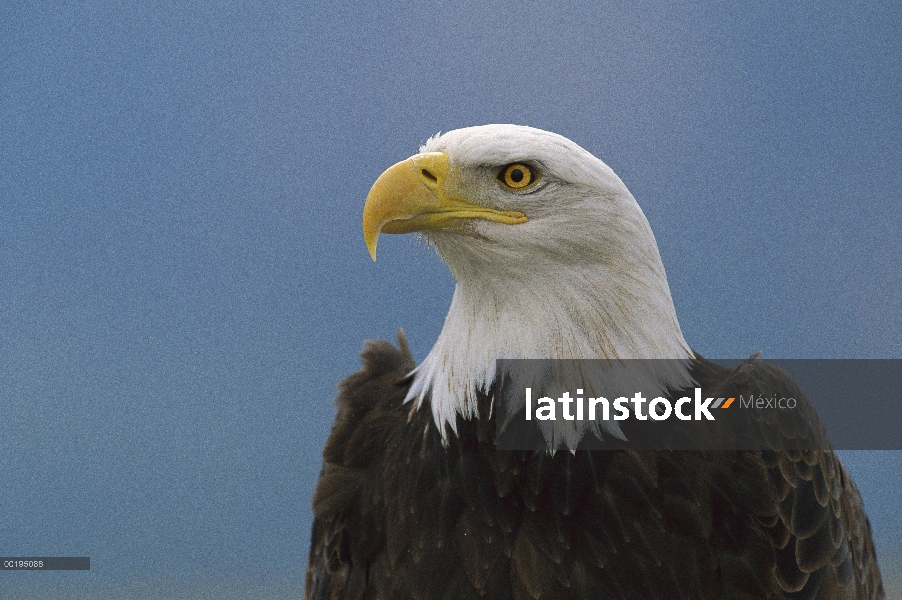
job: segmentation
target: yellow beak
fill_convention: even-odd
[[[451,170],[448,155],[442,152],[432,152],[415,155],[390,167],[374,183],[367,197],[363,213],[363,234],[368,249],[375,262],[376,248],[380,233],[398,234],[419,231],[459,227],[469,219],[481,219],[508,224],[526,223],[527,217],[519,211],[500,211],[477,205],[462,198],[447,194],[448,182]]]

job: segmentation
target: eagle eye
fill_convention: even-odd
[[[498,175],[498,179],[506,186],[511,189],[518,190],[526,188],[535,182],[538,178],[536,173],[533,168],[528,165],[521,163],[514,163],[502,168]]]

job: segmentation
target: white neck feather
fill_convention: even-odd
[[[428,395],[435,422],[445,436],[447,424],[456,432],[457,414],[466,419],[478,417],[477,390],[487,392],[495,379],[496,359],[508,358],[547,359],[688,359],[693,355],[681,332],[662,265],[652,236],[650,248],[625,247],[616,256],[602,255],[570,265],[559,265],[537,253],[530,263],[513,264],[496,256],[484,261],[485,254],[465,256],[477,241],[470,239],[433,240],[458,281],[442,332],[426,358],[418,367],[406,401],[416,401],[418,410]],[[650,373],[661,389],[683,387],[691,382],[687,367],[673,371],[671,361],[669,373]],[[556,433],[553,438],[578,442],[584,431]],[[614,436],[620,433],[615,423],[601,425]],[[561,427],[573,427],[562,421]]]

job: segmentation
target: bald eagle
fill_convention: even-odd
[[[385,341],[366,342],[362,369],[339,384],[336,421],[323,453],[323,466],[313,499],[314,520],[306,583],[306,598],[528,599],[565,598],[883,598],[883,591],[867,519],[858,490],[832,450],[655,451],[626,449],[585,450],[578,446],[583,436],[616,436],[614,429],[592,431],[561,421],[547,431],[545,449],[504,451],[496,444],[496,359],[666,359],[652,376],[665,391],[695,386],[765,395],[801,393],[785,372],[753,359],[730,371],[695,354],[683,338],[654,236],[637,202],[611,168],[575,143],[554,133],[509,124],[458,129],[429,139],[418,154],[387,169],[372,186],[363,213],[364,240],[374,260],[380,233],[417,233],[433,246],[456,278],[456,290],[440,336],[424,360],[416,366],[401,331],[396,347]],[[810,425],[828,449],[826,433],[815,415]]]

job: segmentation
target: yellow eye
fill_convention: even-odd
[[[530,166],[522,163],[514,163],[503,168],[499,174],[498,179],[502,181],[506,186],[512,189],[522,189],[530,185],[536,181],[536,174]]]

